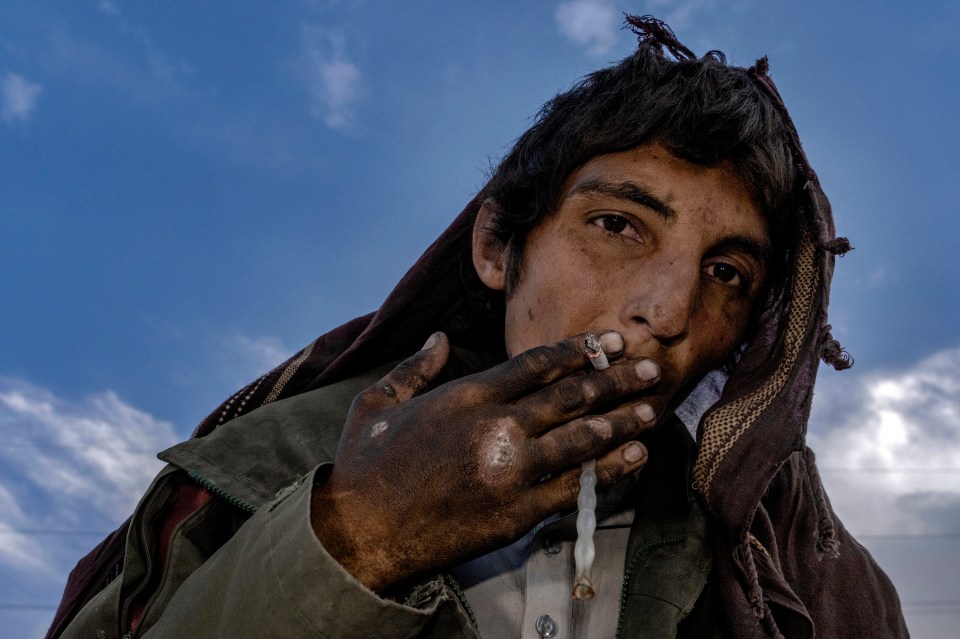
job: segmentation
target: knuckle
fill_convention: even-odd
[[[564,501],[571,502],[575,502],[579,494],[580,486],[579,473],[567,473],[560,479],[559,488]]]
[[[407,375],[419,368],[421,361],[420,353],[417,354],[407,359],[402,361],[393,368],[392,373],[400,376]]]
[[[420,360],[412,358],[402,362],[394,368],[390,376],[396,384],[403,387],[417,389],[422,388],[428,383],[428,379],[423,373],[420,367]]]
[[[536,384],[541,384],[549,382],[552,364],[552,359],[549,347],[541,346],[524,352],[517,356],[516,361],[517,368],[523,380],[529,383]]]
[[[597,464],[596,471],[598,484],[607,486],[614,484],[620,480],[624,476],[623,469],[619,466],[615,466],[608,464]]]
[[[558,430],[555,435],[555,449],[553,457],[557,465],[567,464],[570,459],[581,458],[599,451],[611,439],[611,429],[610,422],[604,418],[598,417],[591,417],[574,426]]]
[[[397,393],[396,389],[389,381],[385,381],[377,385],[376,389],[377,388],[381,394],[389,398],[395,397]]]
[[[621,439],[627,437],[637,434],[642,430],[642,423],[632,410],[628,414],[621,411],[611,414],[608,423],[610,428],[611,438]]]
[[[573,383],[566,383],[557,385],[551,389],[550,394],[552,402],[551,403],[565,413],[573,413],[585,407],[589,403],[593,393],[586,387]]]
[[[610,441],[613,435],[613,425],[611,421],[605,417],[595,416],[584,418],[583,422],[585,427],[577,430],[582,434],[592,449],[603,445]]]
[[[357,394],[352,401],[349,409],[349,413],[355,415],[361,415],[371,409],[375,404],[374,395],[376,387],[371,387]]]

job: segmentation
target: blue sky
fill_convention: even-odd
[[[482,184],[487,169],[528,125],[540,104],[583,74],[632,51],[634,39],[619,29],[620,11],[657,14],[696,52],[719,49],[744,66],[764,53],[834,207],[840,233],[850,236],[857,249],[839,261],[831,311],[836,334],[858,360],[849,373],[822,372],[810,431],[834,505],[900,586],[914,637],[946,637],[960,620],[960,307],[957,302],[960,244],[960,132],[955,119],[960,96],[960,7],[950,2],[905,3],[901,8],[873,3],[688,0],[448,3],[336,1],[143,3],[89,0],[68,3],[6,2],[0,8],[0,393],[0,626],[16,637],[41,636],[74,560],[125,517],[157,468],[152,453],[183,437],[228,393],[326,330],[376,307],[396,281]]]

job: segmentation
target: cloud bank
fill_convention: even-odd
[[[306,60],[305,78],[311,101],[311,114],[334,130],[345,130],[354,128],[357,123],[356,107],[363,93],[363,85],[361,71],[345,56],[345,40],[342,34],[326,29],[304,26],[302,30],[303,38],[303,50]]]
[[[0,117],[8,124],[26,121],[34,111],[40,93],[42,89],[40,85],[29,81],[19,74],[7,72],[0,84]]]
[[[126,403],[109,390],[75,403],[60,399],[47,390],[17,380],[0,379],[0,530],[9,531],[0,535],[0,563],[19,569],[45,568],[55,571],[63,559],[54,537],[37,536],[49,532],[110,530],[130,514],[145,489],[163,464],[154,455],[177,440],[173,427]],[[10,529],[28,532],[11,534]]]
[[[619,16],[612,4],[603,0],[573,0],[559,5],[555,13],[555,19],[560,32],[576,44],[585,47],[590,55],[600,56],[609,52],[616,42],[619,25]]]
[[[858,377],[824,371],[818,383],[808,441],[817,454],[825,484],[836,511],[855,534],[874,535],[960,534],[960,349],[948,349],[935,354],[902,371],[872,374]]]

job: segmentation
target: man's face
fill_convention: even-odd
[[[741,342],[751,313],[765,283],[771,243],[766,223],[737,175],[727,166],[706,168],[676,158],[660,145],[645,145],[632,150],[594,158],[572,174],[563,187],[560,208],[529,233],[521,262],[518,285],[506,298],[505,345],[510,356],[582,332],[613,329],[625,336],[627,357],[649,357],[659,364],[662,376],[654,406],[663,411],[682,387],[724,362]],[[481,269],[481,279],[497,288],[498,281],[488,281]]]

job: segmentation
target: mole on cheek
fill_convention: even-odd
[[[534,316],[532,307],[529,307],[527,311],[528,320],[533,321],[534,321]]]

